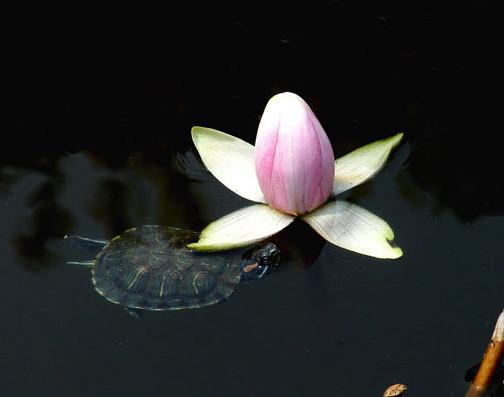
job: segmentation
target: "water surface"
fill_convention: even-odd
[[[221,395],[306,395],[305,387],[316,396],[333,387],[341,396],[374,395],[393,382],[406,382],[414,396],[435,387],[444,395],[461,395],[465,389],[464,374],[469,367],[477,363],[492,329],[492,322],[502,307],[503,257],[500,234],[504,219],[500,216],[481,216],[466,222],[450,210],[438,211],[436,199],[416,184],[406,164],[412,147],[407,140],[376,179],[349,194],[347,199],[376,212],[394,226],[397,242],[405,251],[404,259],[385,261],[361,256],[323,242],[308,228],[296,223],[276,239],[285,253],[281,271],[262,281],[240,286],[229,302],[203,309],[174,312],[148,313],[139,321],[94,292],[88,270],[64,263],[86,255],[65,243],[61,237],[71,233],[107,239],[129,227],[142,224],[163,224],[194,229],[246,203],[205,173],[190,180],[176,165],[176,153],[166,152],[167,160],[160,164],[137,153],[123,153],[123,163],[113,165],[89,151],[55,156],[42,168],[2,167],[2,250],[4,257],[2,352],[7,395],[29,395],[35,389],[43,395],[55,390],[70,395],[154,394],[167,389],[186,395],[199,395],[205,391]]]

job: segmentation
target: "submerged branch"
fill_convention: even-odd
[[[475,377],[470,387],[465,396],[466,397],[482,397],[489,386],[495,371],[502,359],[504,354],[504,310],[498,317],[492,338],[485,353],[483,360]]]

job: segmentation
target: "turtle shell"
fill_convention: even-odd
[[[98,292],[111,302],[133,308],[153,310],[171,310],[202,307],[220,302],[231,295],[240,281],[240,259],[229,256],[196,253],[185,248],[186,244],[196,239],[198,234],[192,231],[153,225],[145,225],[130,229],[110,241],[97,256],[92,270],[94,286]]]

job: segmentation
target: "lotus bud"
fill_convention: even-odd
[[[260,187],[269,205],[282,212],[295,215],[302,215],[315,209],[326,202],[332,191],[334,178],[334,155],[330,141],[315,115],[306,102],[295,94],[287,92],[272,97],[266,106],[259,125],[255,145],[255,163],[256,173]]]

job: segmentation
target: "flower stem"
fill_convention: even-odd
[[[478,397],[483,396],[491,382],[493,374],[504,356],[504,310],[498,317],[492,338],[488,346],[478,371],[470,387],[465,396],[466,397]]]

